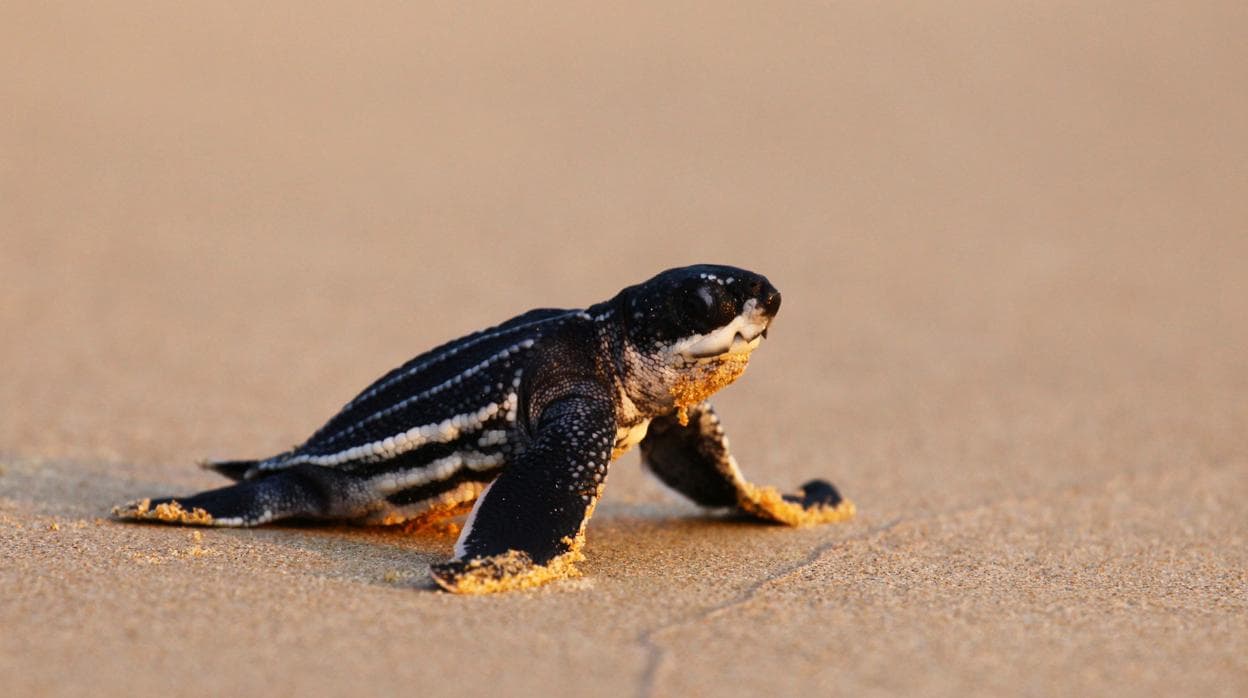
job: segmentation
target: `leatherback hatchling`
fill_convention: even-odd
[[[738,378],[780,307],[781,295],[764,276],[729,266],[701,265],[672,269],[584,310],[538,309],[430,350],[376,380],[302,445],[266,459],[204,464],[239,483],[187,497],[137,501],[114,510],[119,517],[197,525],[247,527],[289,518],[331,519],[371,523],[428,522],[470,511],[449,561],[431,566],[433,581],[451,592],[479,593],[527,587],[576,574],[585,528],[603,489],[610,461],[640,443],[643,464],[663,482],[703,507],[731,507],[763,521],[802,526],[852,517],[854,506],[825,481],[812,480],[793,496],[747,482],[728,450],[728,442],[707,397]]]

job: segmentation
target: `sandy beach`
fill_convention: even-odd
[[[1063,3],[1011,8],[996,3],[638,4],[615,10],[548,4],[472,10],[453,4],[386,3],[367,10],[280,2],[177,8],[161,3],[5,5],[0,21],[0,441],[0,692],[10,696],[184,694],[258,696],[370,694],[601,696],[822,695],[1244,695],[1248,688],[1248,159],[1248,15],[1242,3]],[[196,460],[270,455],[304,439],[368,382],[422,350],[537,306],[586,306],[667,268],[706,260],[764,272],[784,294],[784,309],[746,374],[715,400],[746,476],[788,489],[817,476],[831,480],[858,505],[853,522],[793,530],[698,510],[642,472],[635,451],[617,461],[589,531],[583,577],[526,592],[463,598],[431,589],[427,566],[450,555],[454,532],[308,525],[236,530],[127,525],[109,519],[111,506],[138,497],[183,494],[224,484]]]

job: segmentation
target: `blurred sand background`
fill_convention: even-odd
[[[0,685],[6,695],[238,694],[793,695],[1245,695],[1248,682],[1248,4],[1224,3],[630,3],[626,9],[540,3],[468,8],[458,3],[87,3],[16,1],[0,7]],[[619,461],[589,532],[585,578],[529,593],[465,599],[427,589],[426,566],[450,553],[451,537],[352,527],[279,527],[242,531],[131,526],[106,520],[110,505],[136,496],[183,493],[222,482],[192,465],[201,456],[263,456],[301,440],[375,376],[434,344],[536,306],[587,305],[667,267],[705,260],[766,272],[786,298],[777,326],[744,378],[717,401],[747,476],[786,487],[828,476],[860,507],[851,524],[792,531],[705,515],[642,475],[634,453]]]

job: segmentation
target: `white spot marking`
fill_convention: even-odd
[[[413,450],[428,443],[444,443],[454,440],[464,433],[470,433],[481,429],[484,423],[504,411],[509,415],[514,412],[517,399],[515,393],[511,393],[500,403],[491,403],[474,412],[454,416],[436,423],[412,427],[401,433],[402,439],[395,435],[330,454],[318,455],[304,455],[262,467],[267,470],[283,468],[304,463],[331,466],[376,455],[383,455],[388,458]]]
[[[368,399],[398,382],[407,378],[428,367],[448,359],[464,350],[485,342],[543,324],[568,318],[576,312],[571,311],[567,313],[520,324],[476,337],[431,356],[426,360],[370,388],[348,403],[348,407]]]
[[[408,488],[446,480],[453,476],[462,468],[478,471],[487,470],[504,462],[504,456],[500,454],[484,454],[476,451],[456,453],[433,461],[420,467],[376,477],[367,483],[379,496],[385,496]]]
[[[531,348],[536,341],[532,339],[526,339],[501,351],[458,374],[436,385],[417,394],[399,401],[348,426],[331,436],[327,439],[331,442],[355,431],[363,426],[400,410],[414,402],[430,397],[459,384],[487,368],[496,362],[506,359],[514,353]]]

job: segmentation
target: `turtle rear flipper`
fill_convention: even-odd
[[[331,469],[312,465],[299,465],[258,480],[244,481],[237,484],[184,497],[139,500],[113,509],[113,515],[123,519],[191,525],[234,527],[248,527],[288,518],[349,518],[367,497],[349,476]]]

